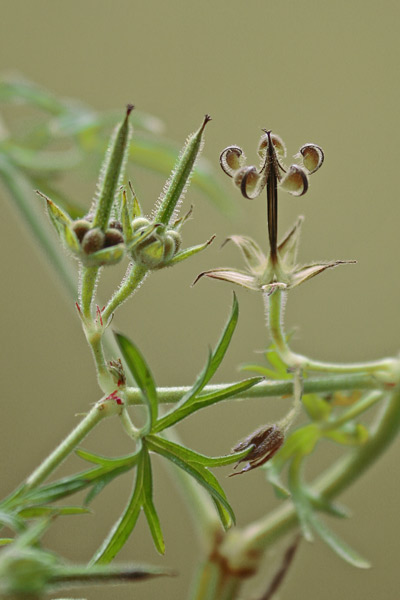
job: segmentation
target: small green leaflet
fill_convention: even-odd
[[[249,451],[249,448],[240,453],[214,458],[205,456],[188,449],[180,445],[165,439],[158,436],[151,435],[147,437],[147,444],[149,449],[163,456],[191,475],[197,482],[209,492],[215,504],[221,519],[224,528],[228,529],[231,525],[235,523],[235,517],[232,509],[222,488],[213,474],[206,468],[227,465],[236,462],[247,455]]]
[[[145,429],[149,432],[157,418],[158,410],[158,402],[155,384],[149,368],[143,356],[139,350],[128,338],[121,334],[115,333],[116,338],[124,359],[138,386],[142,393],[149,410],[149,415],[148,422]]]
[[[109,535],[96,553],[92,560],[92,564],[105,564],[110,562],[122,548],[128,539],[136,524],[142,509],[143,509],[147,519],[154,543],[158,551],[163,554],[165,550],[164,542],[158,517],[152,499],[152,482],[151,463],[144,439],[143,444],[139,456],[135,482],[131,498],[123,513],[112,529]]]

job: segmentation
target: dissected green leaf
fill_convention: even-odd
[[[134,487],[131,497],[124,511],[111,530],[109,534],[95,554],[90,564],[107,564],[112,560],[124,545],[129,537],[135,526],[142,508],[142,497],[144,470],[144,466],[143,451],[139,456]]]
[[[351,565],[362,569],[370,568],[371,564],[328,528],[325,523],[318,519],[315,513],[311,512],[308,517],[311,524],[314,530],[329,547],[341,558]]]
[[[110,562],[120,550],[126,542],[135,526],[141,511],[143,508],[156,548],[160,553],[164,553],[165,547],[158,516],[153,502],[153,498],[151,462],[146,446],[144,439],[138,458],[137,470],[135,482],[132,494],[127,506],[121,516],[113,527],[110,533],[92,559],[92,563],[103,564]]]
[[[188,416],[201,409],[212,405],[227,399],[247,390],[265,379],[262,377],[256,377],[234,384],[222,388],[217,391],[208,394],[204,394],[196,397],[182,405],[178,405],[175,410],[170,411],[167,415],[159,419],[153,428],[153,432],[159,432],[177,423]]]
[[[192,452],[172,442],[160,443],[160,438],[153,436],[148,436],[147,441],[149,449],[163,456],[191,475],[196,481],[208,491],[217,507],[224,528],[228,529],[231,525],[235,523],[235,517],[232,509],[226,497],[225,493],[215,477],[205,466],[194,460],[188,460],[187,453],[189,452],[191,456],[197,456],[196,453],[191,454]]]
[[[21,532],[24,528],[24,522],[17,514],[0,510],[0,527],[7,527],[16,532]]]
[[[155,546],[160,554],[165,554],[165,545],[161,529],[160,521],[153,502],[152,468],[150,458],[147,450],[143,450],[144,455],[143,458],[145,462],[144,466],[143,489],[143,508]]]
[[[20,104],[23,102],[27,104],[56,115],[62,113],[65,109],[65,104],[54,95],[37,85],[25,79],[9,79],[0,80],[0,102],[10,102]]]
[[[199,464],[206,467],[218,467],[230,465],[246,457],[250,450],[249,447],[242,451],[223,456],[215,457],[210,457],[194,451],[183,446],[159,436],[150,435],[145,439],[153,451],[157,452],[156,447],[163,449],[179,456],[182,460]]]
[[[214,351],[209,353],[207,363],[188,392],[182,397],[178,404],[173,407],[162,419],[162,425],[157,425],[155,430],[160,431],[166,427],[175,422],[172,415],[183,409],[187,405],[193,402],[196,397],[210,380],[217,370],[223,359],[228,348],[238,321],[238,302],[234,293],[232,309],[230,316],[221,336]],[[185,417],[179,417],[178,420]]]
[[[158,402],[156,388],[152,375],[148,366],[139,350],[128,338],[121,334],[115,333],[116,338],[124,359],[137,384],[141,391],[145,401],[149,409],[149,421],[147,427],[149,431],[157,419],[158,407]]]
[[[30,519],[34,518],[50,516],[73,515],[86,514],[90,512],[90,510],[86,508],[82,507],[66,506],[62,507],[58,506],[34,506],[25,508],[24,508],[18,512],[19,516],[25,519]]]

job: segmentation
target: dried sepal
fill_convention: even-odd
[[[297,286],[324,271],[327,269],[335,267],[342,264],[354,264],[358,261],[352,260],[346,261],[340,260],[324,263],[317,263],[301,267],[300,269],[292,274],[291,279],[290,287],[292,288]]]
[[[249,448],[249,452],[245,457],[238,461],[234,467],[235,470],[243,461],[248,464],[239,472],[229,474],[232,476],[247,472],[264,464],[273,457],[273,456],[280,448],[284,442],[285,437],[283,432],[278,425],[273,424],[261,427],[241,441],[233,448],[233,452],[238,452]]]
[[[220,157],[220,164],[222,169],[229,177],[233,177],[238,170],[245,165],[246,158],[242,150],[239,146],[234,145],[226,148],[221,152]]]
[[[303,216],[299,216],[296,222],[292,228],[286,234],[283,239],[278,246],[279,259],[283,261],[286,267],[294,267],[296,263],[298,248],[300,240],[300,236],[301,228],[304,218]]]
[[[229,282],[235,284],[239,285],[248,289],[258,291],[260,288],[257,281],[255,277],[244,272],[234,269],[230,269],[218,268],[214,269],[200,273],[196,278],[192,285],[194,285],[204,276]]]
[[[304,167],[305,167],[310,174],[315,172],[322,166],[324,159],[324,153],[321,147],[315,144],[305,144],[300,148],[299,153],[302,157]]]
[[[281,180],[280,185],[281,188],[295,196],[302,196],[307,192],[308,188],[308,178],[303,168],[293,163],[289,168],[289,169],[284,178]]]
[[[245,236],[234,235],[227,238],[222,245],[223,247],[227,242],[232,241],[241,251],[246,263],[251,270],[256,271],[261,271],[266,267],[267,258],[257,243],[249,237]]]

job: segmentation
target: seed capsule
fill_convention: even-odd
[[[84,236],[82,242],[82,247],[83,251],[87,254],[91,254],[100,250],[104,247],[105,235],[103,231],[99,228],[95,228],[88,231]]]
[[[79,219],[73,223],[72,228],[77,237],[80,242],[82,242],[83,238],[88,231],[90,229],[91,225],[88,221],[83,219]]]
[[[113,229],[111,228],[106,230],[105,235],[104,247],[108,247],[116,245],[124,242],[124,239],[122,233],[117,229]]]

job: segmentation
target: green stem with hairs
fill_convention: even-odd
[[[268,318],[268,329],[275,345],[277,351],[284,362],[290,367],[299,367],[305,370],[321,371],[333,373],[368,373],[373,374],[384,382],[397,383],[400,379],[400,361],[392,358],[383,359],[375,361],[354,363],[332,363],[312,360],[307,357],[292,351],[287,343],[283,325],[283,312],[285,296],[285,292],[277,288],[271,295],[264,294],[264,299],[266,311]]]
[[[129,267],[126,278],[107,304],[102,314],[104,320],[106,323],[118,307],[128,298],[129,298],[142,282],[148,273],[148,268],[134,264]]]

